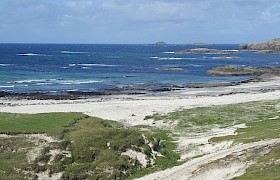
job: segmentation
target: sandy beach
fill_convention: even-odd
[[[263,100],[280,99],[280,78],[274,78],[272,79],[268,79],[262,82],[252,82],[234,86],[203,88],[189,88],[182,90],[167,92],[163,92],[155,94],[139,95],[122,95],[100,96],[77,100],[27,100],[23,99],[19,100],[8,98],[0,98],[0,112],[23,113],[28,113],[32,114],[36,113],[59,112],[81,112],[89,115],[111,120],[119,121],[131,126],[144,124],[149,125],[153,125],[153,121],[144,120],[145,116],[154,114],[156,113],[163,114],[182,109],[186,109],[196,107],[202,107],[215,105],[232,104]]]
[[[57,112],[81,112],[88,115],[121,122],[128,126],[142,125],[161,126],[165,125],[162,121],[144,120],[145,116],[157,113],[163,114],[182,109],[220,105],[233,104],[256,101],[280,99],[280,78],[274,78],[259,82],[254,82],[246,83],[234,86],[205,88],[189,88],[182,90],[152,94],[140,95],[120,95],[92,97],[76,100],[30,100],[9,98],[5,97],[0,99],[0,112],[23,113],[28,113],[32,114],[36,113]],[[200,165],[206,164],[214,160],[219,159],[233,153],[241,152],[246,149],[279,143],[279,139],[255,143],[250,143],[246,145],[237,145],[232,147],[230,144],[222,144],[214,146],[209,144],[207,140],[214,136],[206,135],[206,137],[199,137],[190,140],[195,141],[205,141],[205,146],[207,155],[190,161],[184,164],[165,171],[156,173],[143,178],[144,179],[178,179],[179,177],[185,179],[191,178],[192,172],[196,171]],[[237,164],[232,167],[225,169],[218,169],[216,173],[215,179],[224,179],[227,177],[234,177],[243,173],[240,171],[248,166],[245,164]],[[219,132],[215,132],[215,136],[233,134],[239,126],[229,129],[225,129]],[[178,142],[179,147],[187,143],[183,136]],[[206,176],[208,172],[199,175],[200,179]],[[229,174],[231,176],[225,176]]]

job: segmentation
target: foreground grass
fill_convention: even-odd
[[[87,116],[80,113],[52,113],[31,115],[21,114],[0,113],[0,132],[9,134],[34,133],[45,133],[60,139],[60,142],[53,143],[43,149],[41,156],[37,158],[33,164],[26,164],[26,153],[36,146],[26,138],[16,137],[12,139],[6,138],[0,138],[0,175],[5,179],[23,179],[28,177],[32,178],[36,177],[29,171],[39,172],[50,170],[51,173],[63,172],[62,179],[131,179],[145,175],[154,171],[163,169],[178,165],[179,154],[175,153],[176,145],[170,136],[171,132],[147,127],[124,128],[120,123]],[[226,140],[232,140],[245,143],[267,139],[275,138],[279,138],[280,134],[280,100],[273,101],[264,101],[231,105],[197,108],[175,112],[164,115],[159,115],[147,116],[146,119],[152,118],[156,120],[161,120],[169,122],[176,122],[175,129],[170,129],[182,134],[193,133],[197,133],[208,130],[214,127],[226,128],[238,124],[246,124],[247,128],[237,130],[239,135],[214,138],[211,139],[212,142],[218,142]],[[257,163],[248,168],[247,173],[238,178],[251,179],[258,177],[262,177],[262,179],[272,179],[280,174],[277,170],[280,164],[279,145],[276,145],[268,154],[252,159]],[[128,150],[132,150],[145,155],[149,160],[147,163],[147,168],[144,168],[139,161],[128,156],[121,154]],[[68,157],[62,154],[56,155],[52,163],[49,163],[51,159],[50,152],[56,149],[70,151],[72,156]],[[157,156],[154,160],[155,152],[164,156]]]
[[[170,137],[167,132],[159,130],[148,131],[143,131],[138,128],[125,128],[121,124],[116,122],[88,116],[80,113],[49,113],[32,115],[24,114],[20,114],[0,113],[0,132],[7,134],[21,134],[44,133],[57,138],[61,141],[52,143],[42,149],[41,155],[31,164],[26,164],[26,153],[36,146],[34,143],[29,142],[27,138],[19,143],[17,138],[23,138],[14,136],[12,142],[10,138],[0,138],[0,147],[0,151],[6,152],[0,156],[0,176],[6,179],[24,179],[28,177],[34,178],[36,173],[49,170],[50,174],[63,172],[62,179],[124,179],[138,177],[154,171],[167,168],[178,164],[179,155],[174,152],[176,146]],[[138,160],[122,154],[128,150],[132,150],[145,155],[147,159],[147,168],[143,168],[143,166]],[[61,154],[57,154],[52,161],[50,152],[55,150],[64,151],[66,150],[71,152],[71,157]],[[158,158],[155,152],[162,154],[163,156]],[[8,151],[6,147],[12,147]],[[14,150],[16,149],[23,149],[20,151]]]
[[[65,169],[65,172],[63,176],[66,179],[89,179],[93,178],[110,179],[120,179],[138,177],[142,175],[155,170],[167,168],[176,165],[179,158],[179,154],[173,153],[176,147],[171,138],[164,132],[158,132],[150,133],[136,129],[129,129],[123,128],[121,124],[116,122],[103,120],[98,118],[89,117],[78,121],[73,128],[65,137],[68,141],[73,141],[69,147],[73,156],[73,163]],[[129,149],[143,153],[152,161],[153,151],[159,152],[164,155],[164,157],[156,158],[154,167],[149,161],[147,169],[143,169],[141,165],[138,161],[127,156],[121,155],[124,152]]]
[[[280,167],[280,144],[276,144],[269,153],[264,156],[261,157],[256,159],[254,158],[249,159],[255,161],[253,162],[256,162],[247,169],[245,174],[239,177],[233,178],[236,180],[247,180],[264,179],[275,180],[280,179],[280,171],[279,173]]]
[[[26,162],[26,154],[31,148],[35,146],[35,145],[27,140],[27,138],[23,137],[16,137],[12,138],[0,138],[0,179],[20,179],[35,178],[35,176],[30,173],[23,173],[24,170],[28,170],[31,166],[27,165]]]

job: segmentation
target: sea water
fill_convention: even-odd
[[[207,71],[218,66],[231,65],[235,65],[240,67],[257,66],[272,66],[279,65],[280,61],[280,56],[277,54],[257,54],[253,52],[248,52],[241,51],[230,54],[177,54],[176,51],[185,49],[198,48],[210,48],[224,50],[237,50],[239,45],[233,44],[222,44],[202,46],[186,45],[170,45],[158,46],[146,44],[136,45],[128,45],[86,44],[0,44],[0,91],[19,92],[56,92],[79,91],[85,92],[96,91],[100,91],[117,87],[128,86],[144,86],[151,85],[155,86],[170,85],[181,85],[192,82],[225,82],[240,81],[249,77],[234,77],[210,76]],[[167,68],[181,68],[176,70],[171,70]]]

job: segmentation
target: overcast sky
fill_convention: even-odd
[[[258,42],[263,41],[280,36],[280,0],[0,0],[0,42],[45,43],[124,43],[128,44],[149,43],[153,43],[159,41],[164,41],[167,43],[192,43],[196,42],[215,43],[241,43]]]

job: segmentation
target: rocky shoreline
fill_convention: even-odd
[[[253,82],[261,82],[265,79],[258,77],[252,77],[254,78],[249,78],[245,80],[232,82],[210,82],[202,83],[204,82],[198,83],[187,83],[180,85],[147,85],[129,86],[119,87],[97,91],[86,92],[80,91],[72,91],[66,92],[64,91],[53,94],[48,92],[30,92],[20,93],[12,92],[0,91],[0,98],[14,99],[43,100],[72,100],[85,99],[93,97],[105,96],[118,95],[136,95],[155,94],[163,92],[168,92],[184,90],[189,89],[206,88],[221,87],[234,86],[248,83]]]
[[[221,66],[208,71],[206,72],[211,75],[226,76],[250,76],[263,77],[280,76],[280,66],[270,67],[248,67],[242,68],[235,66]]]
[[[280,38],[276,38],[265,42],[259,43],[245,44],[241,44],[240,46],[240,50],[243,50],[256,51],[256,53],[263,54],[280,53]]]

